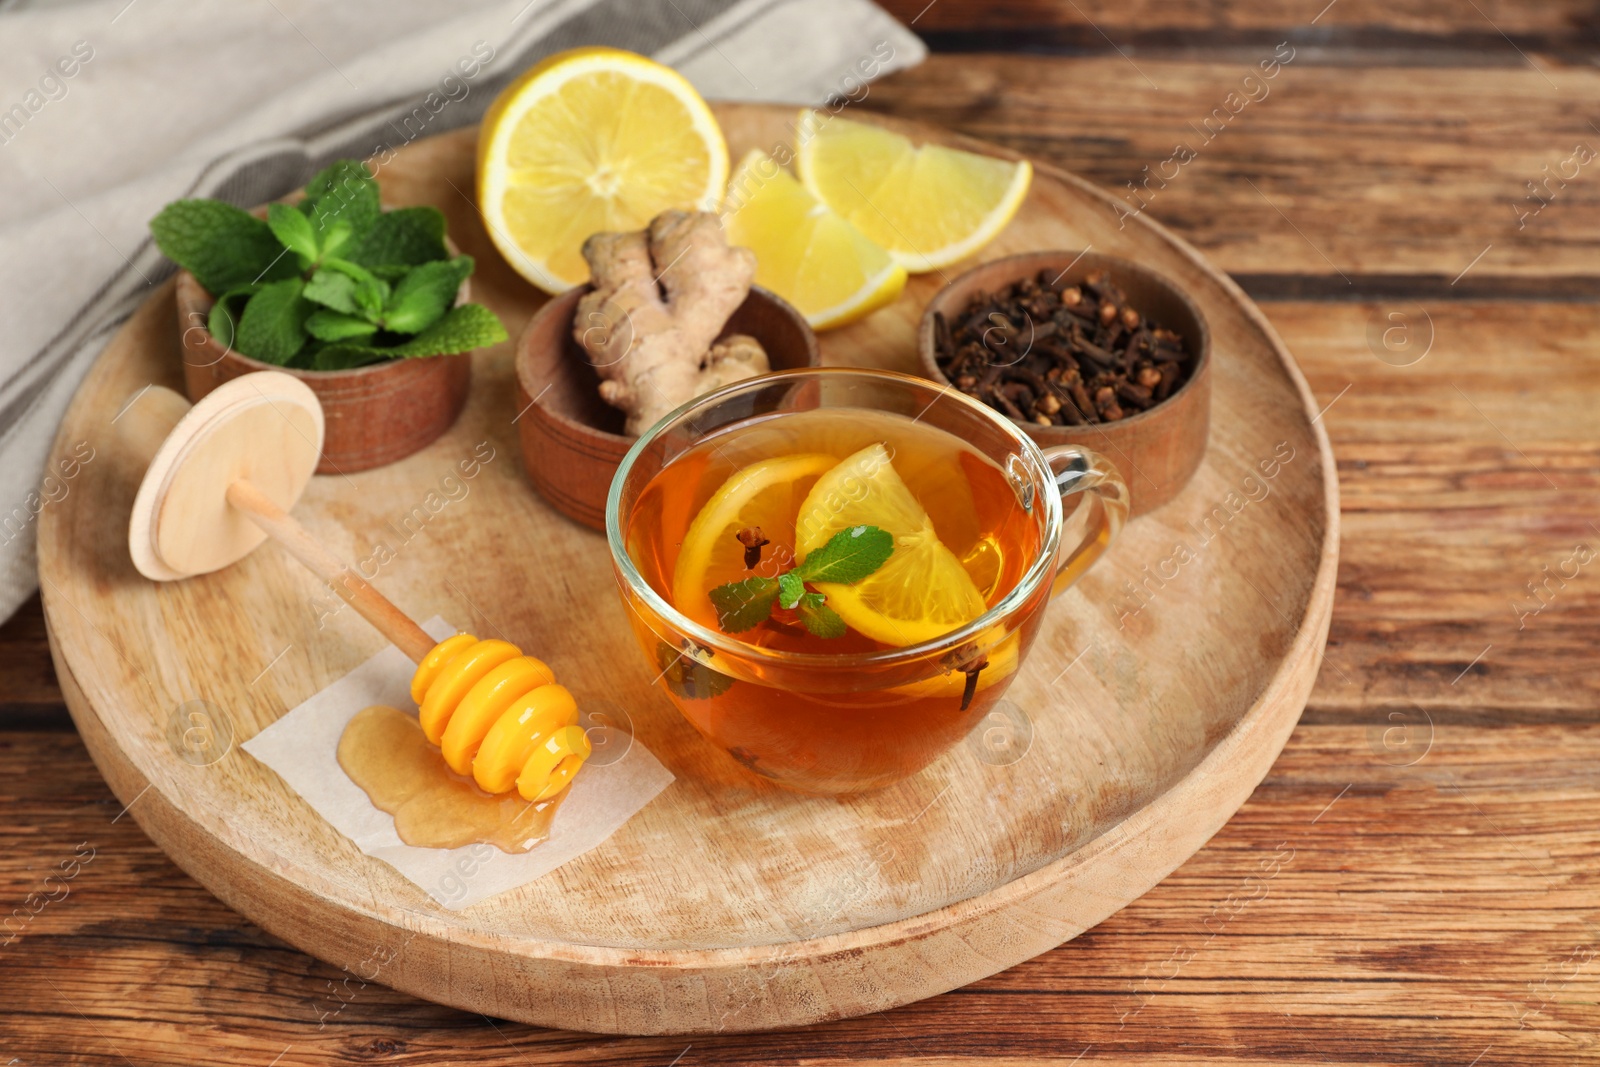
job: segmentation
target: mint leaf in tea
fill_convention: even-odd
[[[848,629],[837,613],[824,607],[825,594],[806,591],[805,582],[825,580],[836,583],[852,583],[868,577],[893,553],[893,537],[875,527],[861,526],[839,532],[818,550],[810,554],[802,564],[780,575],[775,584],[771,578],[756,577],[712,588],[708,595],[718,614],[718,624],[729,634],[748,630],[771,616],[774,600],[785,611],[803,607],[800,618],[807,631],[818,637],[841,637]],[[746,548],[746,568],[750,566],[750,542],[743,531],[737,537]]]
[[[819,593],[806,593],[799,603],[799,612],[801,621],[807,631],[814,636],[827,639],[842,637],[849,631],[842,618],[825,604],[823,595]]]
[[[863,525],[837,532],[820,548],[809,554],[794,572],[802,581],[816,582],[855,583],[867,577],[881,566],[894,551],[894,538],[884,530],[871,526]]]
[[[710,589],[708,596],[717,614],[717,625],[727,633],[736,633],[749,630],[770,616],[774,602],[779,597],[780,581],[758,576]]]

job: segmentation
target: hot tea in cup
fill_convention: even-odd
[[[1075,446],[1043,453],[1026,437],[970,399],[922,380],[881,372],[815,369],[763,377],[721,390],[685,407],[643,436],[620,467],[608,507],[608,531],[630,620],[676,706],[698,730],[751,771],[802,792],[845,793],[878,788],[920,770],[964,736],[1000,698],[1022,663],[1050,595],[1087,566],[1112,539],[1126,511],[1126,490],[1109,464]],[[1084,490],[1080,537],[1063,553],[1061,494]],[[1058,582],[1058,555],[1069,572]]]

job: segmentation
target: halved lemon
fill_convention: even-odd
[[[892,646],[903,647],[942,636],[978,618],[986,609],[984,597],[957,557],[940,540],[928,515],[893,467],[887,448],[880,442],[860,450],[821,475],[803,502],[795,521],[796,548],[803,559],[839,531],[862,525],[876,526],[894,535],[894,550],[884,565],[854,584],[814,583],[847,625],[870,638]]]
[[[814,329],[825,329],[854,321],[894,301],[904,288],[907,273],[887,252],[817,200],[790,174],[760,150],[753,150],[742,159],[729,184],[723,219],[730,243],[752,249],[757,254],[756,282],[786,299],[803,313]]]
[[[797,134],[797,169],[807,189],[819,200],[852,223],[913,274],[935,270],[967,257],[994,238],[1012,219],[1026,195],[1032,177],[1028,161],[1013,162],[932,144],[914,146],[908,138],[882,128],[806,110],[801,113]]]
[[[501,92],[481,121],[478,151],[478,199],[492,240],[513,269],[546,292],[557,293],[587,281],[589,272],[580,250],[592,233],[642,229],[656,214],[671,208],[717,210],[730,167],[724,138],[708,106],[686,79],[673,70],[635,53],[593,46],[559,53],[536,65]]]
[[[708,596],[710,588],[756,576],[775,577],[795,564],[794,519],[798,502],[812,481],[836,464],[836,458],[825,454],[797,454],[760,461],[738,470],[723,483],[696,515],[684,537],[673,575],[673,604],[686,616],[712,629],[719,629],[718,615]],[[737,535],[749,527],[758,527],[769,543],[762,551],[761,563],[754,570],[744,567],[744,547]]]

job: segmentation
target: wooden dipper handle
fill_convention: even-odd
[[[236,479],[225,492],[228,502],[245,515],[269,536],[325,582],[363,617],[414,661],[419,663],[438,643],[372,586],[322,546],[297,521],[248,481]]]
[[[320,545],[277,501],[292,507],[311,476],[323,443],[324,419],[316,396],[300,381],[282,372],[262,371],[223,382],[194,405],[169,388],[150,385],[130,397],[116,417],[123,453],[140,466],[140,484],[130,518],[129,550],[138,571],[154,580],[169,581],[215,571],[237,561],[260,544],[259,536],[229,517],[235,510],[326,582],[339,596],[418,664],[436,647],[432,638],[368,583]]]

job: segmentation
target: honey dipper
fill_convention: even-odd
[[[270,537],[329,586],[418,665],[410,687],[427,740],[440,747],[447,764],[492,794],[516,790],[527,801],[545,800],[566,788],[591,751],[573,699],[546,664],[502,640],[480,640],[463,632],[437,644],[422,628],[329,551],[289,514],[316,468],[323,444],[324,415],[313,391],[291,375],[264,370],[225,382],[194,405],[170,389],[152,385],[130,398],[117,417],[119,435],[134,457],[150,456],[132,509],[128,546],[138,572],[156,581],[169,581],[212,572],[238,561]]]

